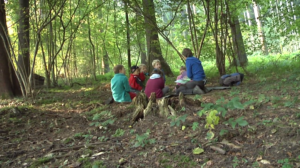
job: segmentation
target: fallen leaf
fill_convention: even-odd
[[[104,154],[106,152],[98,152],[100,153],[96,153],[91,156],[94,157]]]
[[[185,130],[186,126],[182,126],[182,130]]]
[[[262,156],[260,156],[256,158],[256,161],[258,161],[262,160]]]
[[[69,168],[77,168],[81,166],[81,163],[79,162],[74,162],[76,163],[72,163],[70,166],[69,164]]]
[[[260,162],[263,164],[269,164],[271,163],[267,160],[261,160]]]
[[[288,157],[292,157],[292,153],[291,152],[288,152],[286,153],[290,156]]]
[[[204,152],[204,149],[198,147],[193,150],[193,154],[200,154]]]
[[[229,142],[225,139],[223,139],[220,143],[228,146],[236,149],[240,149],[242,147],[240,146],[234,145],[234,144]]]

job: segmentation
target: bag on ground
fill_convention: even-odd
[[[231,73],[233,74],[228,74],[221,76],[220,81],[220,85],[225,86],[232,86],[241,84],[242,80],[243,82],[244,74],[240,73]]]

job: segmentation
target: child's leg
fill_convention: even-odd
[[[166,93],[168,93],[169,89],[168,87],[164,87],[162,90],[164,96]]]
[[[135,97],[136,97],[136,93],[130,92],[129,92],[131,100]]]

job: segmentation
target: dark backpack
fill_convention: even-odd
[[[220,85],[225,86],[230,86],[237,85],[241,84],[242,80],[243,82],[244,74],[240,73],[234,73],[230,74],[228,76],[228,74],[221,76],[219,83],[220,81]]]

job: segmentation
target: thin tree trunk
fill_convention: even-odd
[[[257,2],[253,1],[254,11],[257,24],[258,34],[260,38],[261,42],[262,50],[264,55],[268,55],[268,49],[264,33],[263,28],[262,21],[261,23],[260,16],[260,11],[259,6],[255,3]]]
[[[19,32],[18,30],[19,45],[20,55],[19,53],[18,64],[19,72],[22,76],[23,74],[27,81],[29,76],[30,70],[30,54],[29,35],[29,0],[19,0],[20,11],[19,14]]]

